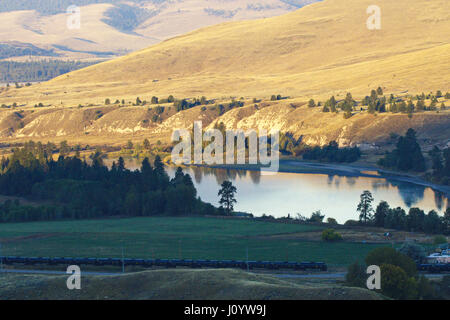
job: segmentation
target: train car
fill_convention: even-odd
[[[32,265],[37,264],[60,265],[74,265],[119,266],[124,265],[131,266],[154,267],[152,266],[171,268],[181,267],[200,268],[229,268],[252,269],[263,269],[274,270],[279,269],[302,270],[317,270],[326,271],[327,267],[325,263],[321,262],[299,262],[265,261],[222,260],[202,260],[180,259],[132,259],[128,258],[123,260],[118,258],[82,258],[60,257],[48,258],[50,257],[22,257],[11,256],[7,257],[0,257],[5,265],[18,264],[23,264]],[[423,265],[421,269],[430,269],[429,265]],[[447,267],[435,267],[442,271]]]

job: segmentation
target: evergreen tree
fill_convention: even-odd
[[[219,204],[225,208],[225,212],[230,216],[234,208],[234,204],[237,202],[235,198],[235,194],[237,191],[236,187],[229,181],[225,180],[221,185],[221,189],[219,190],[218,195],[220,197],[219,202]]]
[[[361,194],[360,198],[360,202],[357,207],[357,211],[360,212],[359,219],[361,221],[365,223],[369,222],[371,220],[372,216],[373,209],[371,205],[374,199],[370,191],[366,190]]]
[[[390,208],[388,203],[385,201],[381,201],[377,207],[375,211],[374,218],[374,222],[375,226],[380,227],[384,227],[385,223],[385,219],[386,217],[389,213]]]
[[[378,96],[382,96],[383,95],[383,91],[381,87],[378,87],[377,90],[377,94]]]

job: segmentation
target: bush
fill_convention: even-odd
[[[322,215],[320,210],[313,212],[311,216],[308,221],[310,222],[317,223],[322,223],[325,216],[326,215]]]
[[[367,276],[366,271],[366,267],[356,261],[348,267],[347,273],[346,276],[346,284],[350,286],[359,287],[366,287]]]
[[[385,295],[392,298],[397,299],[413,299],[417,298],[418,294],[418,285],[413,277],[408,277],[407,273],[401,268],[397,266],[389,264],[383,264],[380,266],[381,272],[381,292]]]
[[[330,242],[340,241],[343,240],[342,236],[333,229],[327,229],[322,232],[322,240]]]
[[[434,245],[446,244],[447,242],[447,238],[445,236],[441,235],[438,235],[434,237],[433,242]]]
[[[407,256],[413,260],[417,262],[422,262],[425,258],[426,256],[424,248],[420,245],[416,244],[412,242],[405,242],[399,249],[398,251],[403,254]]]
[[[336,219],[329,217],[331,218],[327,218],[327,223],[333,225],[338,225],[338,223]]]
[[[380,266],[383,264],[388,264],[399,267],[406,273],[408,277],[414,276],[417,272],[416,265],[414,261],[406,255],[399,252],[393,248],[389,247],[381,247],[373,250],[369,252],[365,259],[366,265],[375,265]]]
[[[360,222],[355,220],[348,220],[343,224],[346,226],[359,226],[360,224]]]
[[[419,299],[428,300],[434,300],[439,298],[438,294],[435,287],[428,279],[423,276],[421,276],[418,281],[418,297]]]

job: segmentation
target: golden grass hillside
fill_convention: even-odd
[[[448,71],[450,67],[450,11],[446,0],[381,0],[376,3],[381,9],[381,30],[368,30],[366,26],[367,15],[366,10],[374,1],[366,0],[325,0],[281,16],[259,20],[225,23],[201,29],[169,40],[126,56],[67,74],[45,83],[18,91],[12,90],[0,96],[0,103],[14,99],[21,103],[51,102],[68,104],[87,99],[99,102],[110,96],[133,97],[152,94],[162,96],[172,94],[178,97],[192,97],[203,95],[210,97],[235,96],[256,97],[267,97],[274,93],[293,96],[320,97],[350,91],[355,95],[366,94],[372,88],[382,86],[386,92],[400,93],[406,91],[414,92],[448,90]]]
[[[308,285],[297,284],[284,281],[269,276],[250,274],[236,270],[154,270],[125,275],[111,276],[94,276],[82,277],[81,290],[68,290],[66,286],[67,276],[44,276],[3,274],[0,284],[0,295],[4,300],[27,299],[48,299],[65,300],[69,299],[110,300],[126,299],[133,300],[186,300],[320,300],[380,300],[382,297],[375,293],[361,288],[352,288],[326,284]]]
[[[284,14],[296,8],[278,0],[229,0],[225,2],[220,0],[202,0],[164,1],[160,2],[144,0],[137,4],[128,2],[129,5],[149,10],[152,14],[132,32],[122,32],[104,21],[108,15],[108,11],[115,7],[111,3],[99,3],[80,7],[81,13],[81,29],[70,29],[66,27],[68,15],[64,12],[51,15],[44,15],[32,10],[17,11],[0,13],[0,42],[18,41],[24,43],[31,43],[39,47],[51,49],[55,45],[63,46],[69,49],[58,48],[54,51],[62,54],[64,58],[71,58],[82,59],[102,57],[94,52],[112,52],[115,56],[138,50],[172,37],[206,26],[229,21],[247,20]]]
[[[367,30],[367,7],[373,3],[368,0],[324,0],[279,17],[248,21],[225,23],[191,32],[126,56],[63,75],[48,82],[20,88],[0,89],[0,103],[17,107],[0,109],[0,137],[3,142],[14,142],[32,139],[60,141],[68,139],[70,143],[109,144],[124,144],[128,139],[141,142],[144,138],[169,141],[173,128],[190,128],[195,120],[202,120],[204,128],[223,121],[228,128],[277,128],[284,132],[291,132],[308,144],[324,144],[336,139],[341,145],[378,142],[388,139],[391,133],[404,134],[411,126],[427,144],[448,145],[450,134],[450,111],[415,113],[411,119],[405,114],[386,113],[375,115],[356,111],[350,119],[343,119],[342,114],[322,113],[320,108],[309,108],[305,105],[310,98],[323,102],[332,95],[341,101],[349,91],[358,102],[380,85],[387,95],[391,94],[408,99],[417,94],[440,90],[444,93],[450,91],[448,76],[450,68],[450,10],[445,0],[380,0],[377,4],[381,10],[381,30]],[[231,101],[230,97],[244,97],[245,107],[221,113],[209,106],[199,106],[176,113],[172,104],[161,105],[166,109],[154,122],[155,105],[131,106],[136,97],[149,101],[153,95],[164,98],[171,94],[179,99],[205,96],[219,103]],[[278,101],[268,101],[271,94],[281,94],[292,98]],[[105,105],[105,98],[126,102],[117,104]],[[449,99],[440,98],[438,108],[443,101],[448,109]],[[45,108],[33,108],[36,103],[43,103]],[[253,103],[253,97],[263,100],[259,103]]]

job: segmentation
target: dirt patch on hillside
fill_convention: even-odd
[[[427,244],[432,243],[434,237],[423,233],[419,233],[402,231],[377,228],[345,228],[337,227],[336,230],[342,236],[344,241],[350,242],[367,243],[386,243],[410,241]],[[307,232],[262,236],[259,238],[271,238],[296,240],[305,241],[321,241],[322,231],[313,231]],[[389,232],[389,236],[384,235]]]

